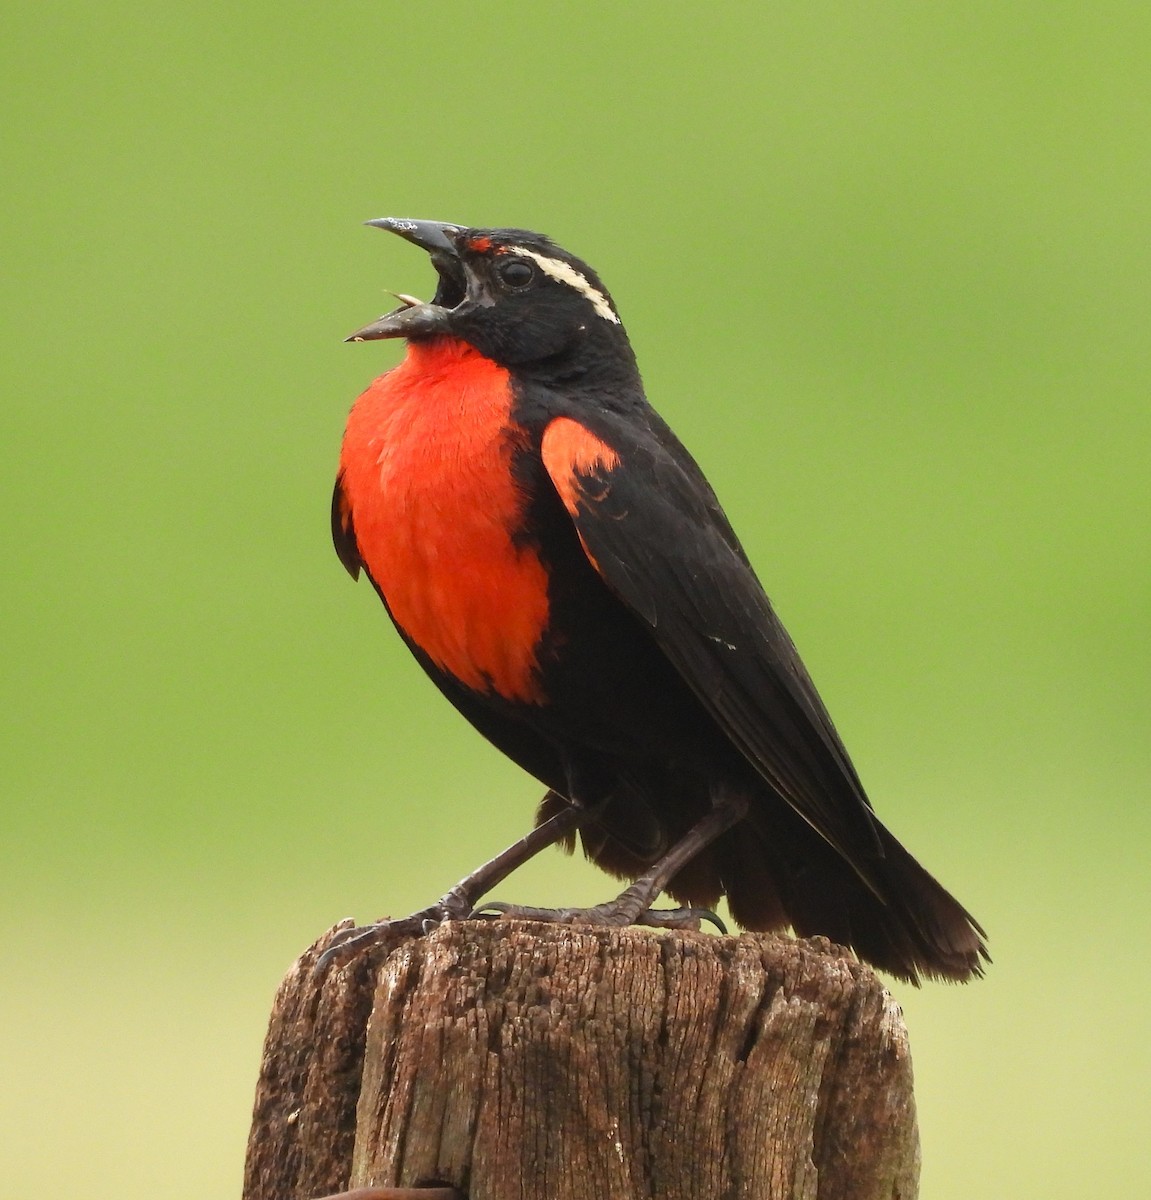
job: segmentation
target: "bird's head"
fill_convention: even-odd
[[[593,269],[543,235],[519,229],[480,229],[433,221],[381,218],[366,223],[393,232],[428,251],[440,280],[430,303],[401,295],[402,306],[352,334],[347,340],[359,341],[401,337],[416,341],[446,336],[462,339],[499,364],[520,369],[547,364],[566,370],[614,360],[627,369],[634,369],[634,359],[614,303]]]

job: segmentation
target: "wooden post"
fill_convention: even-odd
[[[909,1050],[899,1008],[871,972],[824,941],[753,935],[722,937],[691,933],[473,921],[446,924],[425,937],[400,941],[317,978],[311,968],[339,925],[296,962],[279,989],[267,1038],[248,1151],[244,1200],[307,1200],[349,1188],[454,1186],[470,1200],[915,1200],[919,1161]]]

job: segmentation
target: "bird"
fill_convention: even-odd
[[[742,929],[823,936],[896,979],[965,981],[980,975],[989,959],[983,927],[911,855],[878,818],[827,711],[704,473],[648,399],[618,306],[594,269],[546,236],[527,230],[400,218],[367,221],[425,250],[438,280],[431,302],[394,292],[401,305],[345,340],[406,339],[405,358],[364,390],[347,417],[332,505],[335,550],[353,579],[366,575],[410,651],[436,686],[477,731],[547,788],[530,831],[417,914],[348,930],[326,952],[330,960],[396,933],[425,933],[447,920],[501,918],[698,928],[722,899]],[[578,841],[589,861],[630,886],[613,899],[591,908],[549,909],[482,901],[511,871],[546,846]],[[679,908],[654,906],[665,893]]]

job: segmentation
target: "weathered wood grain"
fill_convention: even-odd
[[[765,935],[721,937],[693,933],[473,921],[447,924],[426,937],[406,940],[316,978],[311,969],[329,933],[292,968],[278,993],[268,1036],[249,1147],[244,1200],[306,1200],[348,1188],[453,1185],[472,1200],[733,1200],[915,1200],[919,1157],[908,1044],[898,1007],[870,971],[821,939],[801,941]]]

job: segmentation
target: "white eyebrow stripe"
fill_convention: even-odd
[[[571,287],[589,300],[598,315],[614,324],[620,324],[620,319],[603,293],[591,284],[587,278],[569,264],[561,260],[550,258],[539,253],[520,246],[510,245],[505,248],[507,252],[532,260],[550,277]]]

